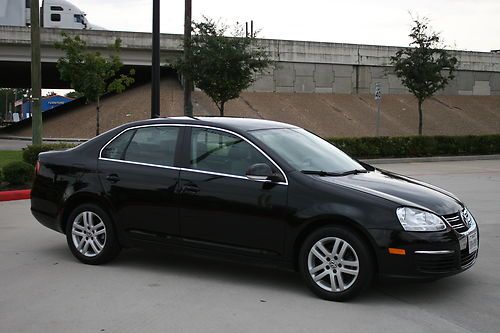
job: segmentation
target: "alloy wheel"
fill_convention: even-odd
[[[73,221],[71,233],[72,233],[72,239],[75,249],[86,257],[94,257],[100,254],[103,250],[106,244],[106,226],[100,217],[92,211],[83,211],[77,215]]]
[[[307,262],[309,274],[313,281],[321,288],[329,292],[342,292],[348,289],[354,284],[358,277],[359,273],[359,261],[358,256],[352,245],[343,239],[336,237],[327,237],[319,240],[312,246],[309,252]]]

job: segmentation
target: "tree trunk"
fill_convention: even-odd
[[[220,111],[220,116],[223,117],[224,117],[224,108],[225,102],[221,102],[219,109]]]
[[[98,136],[100,131],[100,98],[98,95],[97,99],[96,110],[96,136]]]
[[[418,102],[419,120],[419,126],[418,133],[420,137],[422,134],[423,122],[423,118],[422,105],[423,101],[419,99]]]

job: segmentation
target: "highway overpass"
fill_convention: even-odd
[[[280,40],[259,40],[268,50],[278,66],[259,77],[249,90],[257,92],[305,92],[328,93],[373,93],[375,83],[381,83],[383,93],[398,94],[408,93],[391,70],[390,58],[400,47]],[[113,44],[116,37],[122,40],[121,58],[127,69],[135,67],[137,81],[148,81],[150,76],[151,52],[151,34],[147,33],[87,30],[41,29],[43,88],[68,88],[67,83],[60,81],[55,65],[62,52],[54,48],[54,43],[62,40],[61,33],[80,35],[87,43],[90,49],[106,53],[108,45]],[[491,52],[452,51],[459,60],[459,70],[455,78],[442,94],[448,95],[500,95],[500,54]],[[0,87],[30,87],[30,29],[26,27],[0,27]],[[182,35],[170,34],[161,34],[161,58],[163,63],[182,54]]]
[[[104,54],[109,53],[108,46],[114,43],[115,39],[119,37],[122,41],[121,59],[125,65],[125,71],[133,67],[136,71],[136,77],[140,80],[149,80],[151,68],[151,34],[145,33],[86,30],[78,30],[42,28],[41,32],[42,87],[47,88],[69,88],[68,83],[60,81],[56,65],[57,60],[64,54],[59,50],[55,48],[54,43],[62,41],[62,32],[71,35],[80,35],[87,43],[90,50],[98,51]],[[0,26],[0,74],[0,87],[30,87],[30,61],[31,57],[30,28],[26,27],[12,27]],[[182,51],[182,35],[161,34],[161,61],[180,55]]]

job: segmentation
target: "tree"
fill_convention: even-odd
[[[77,91],[71,91],[66,94],[65,93],[65,97],[71,98],[73,99],[77,99],[83,97],[84,97],[83,94]]]
[[[409,36],[412,40],[410,44],[414,48],[407,48],[397,51],[395,56],[391,57],[391,62],[394,66],[395,73],[405,86],[414,94],[418,101],[419,121],[418,135],[422,135],[423,119],[422,104],[427,98],[431,97],[439,90],[443,89],[454,77],[454,73],[457,63],[457,59],[449,54],[449,52],[442,47],[439,34],[430,30],[426,19],[421,20],[415,19]]]
[[[229,31],[227,26],[219,26],[212,20],[205,18],[201,23],[193,22],[192,29],[193,34],[191,39],[188,43],[185,58],[180,59],[173,65],[176,69],[210,97],[219,109],[220,115],[224,117],[224,107],[226,102],[239,96],[242,91],[250,86],[255,79],[255,74],[261,73],[272,64],[267,52],[257,42],[254,36],[246,36],[238,25],[230,37],[224,35]]]
[[[63,34],[63,43],[55,43],[55,47],[65,52],[65,56],[58,60],[57,65],[62,80],[70,82],[71,88],[80,93],[90,102],[96,103],[96,135],[99,135],[100,125],[99,121],[100,113],[100,97],[107,92],[112,92],[121,93],[135,81],[131,76],[135,74],[134,69],[130,71],[129,76],[124,74],[118,74],[123,65],[120,59],[119,54],[121,43],[121,39],[116,39],[114,44],[109,47],[112,53],[110,56],[106,57],[99,52],[92,52],[87,50],[86,42],[78,36],[73,37]]]
[[[15,103],[16,100],[20,100],[26,98],[29,92],[28,89],[18,89],[4,88],[0,88],[0,119],[5,119],[9,111],[16,112]]]

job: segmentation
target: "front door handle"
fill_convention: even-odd
[[[194,194],[200,191],[199,187],[197,185],[191,184],[187,184],[189,185],[184,185],[181,190],[182,193]]]
[[[114,183],[118,182],[120,179],[120,177],[116,174],[111,174],[107,176],[106,179],[111,182]]]

